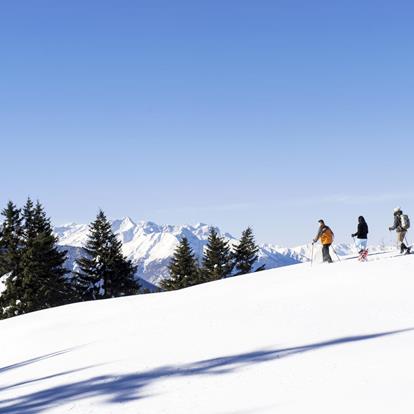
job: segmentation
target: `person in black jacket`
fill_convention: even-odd
[[[358,219],[358,223],[357,232],[351,235],[353,237],[357,236],[356,242],[356,246],[360,254],[361,254],[366,251],[367,251],[367,240],[368,232],[369,232],[367,223],[363,216],[359,216]]]

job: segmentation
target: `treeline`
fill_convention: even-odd
[[[13,202],[9,202],[6,208],[2,211],[3,221],[0,232],[0,276],[3,287],[0,296],[0,319],[6,318],[56,306],[75,302],[115,297],[140,293],[140,286],[134,278],[136,267],[122,255],[122,244],[113,232],[110,224],[102,210],[98,214],[95,221],[90,224],[87,242],[83,249],[82,257],[76,261],[77,270],[73,272],[64,267],[68,252],[58,248],[57,239],[53,232],[50,219],[46,215],[43,207],[38,201],[35,205],[30,198],[22,209],[17,208]]]
[[[242,234],[240,242],[232,249],[228,242],[224,238],[219,236],[215,228],[210,228],[208,242],[200,265],[191,247],[187,238],[183,238],[175,251],[168,268],[169,272],[169,278],[162,280],[160,284],[162,289],[167,290],[174,290],[192,286],[203,283],[233,276],[251,273],[258,258],[257,254],[259,249],[255,242],[252,229],[249,226]],[[264,269],[263,265],[254,271],[259,271]]]
[[[2,211],[3,221],[0,230],[0,319],[6,318],[70,303],[146,293],[135,279],[136,267],[122,253],[122,243],[113,232],[110,224],[103,211],[99,211],[97,217],[89,226],[89,234],[80,258],[76,260],[75,271],[64,268],[68,253],[58,246],[58,241],[53,232],[51,221],[40,202],[35,203],[29,198],[21,210],[11,200]],[[183,238],[177,247],[169,265],[169,277],[161,282],[161,288],[165,290],[174,290],[253,271],[258,251],[251,228],[245,230],[238,245],[232,248],[224,238],[220,237],[215,229],[211,228],[206,248],[200,264],[194,254],[187,239]]]

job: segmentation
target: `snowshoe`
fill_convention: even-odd
[[[368,261],[367,260],[368,254],[368,250],[366,249],[359,251],[359,255],[358,260],[362,262]]]

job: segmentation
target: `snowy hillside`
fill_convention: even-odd
[[[177,226],[167,225],[158,225],[152,222],[143,221],[135,223],[128,217],[121,220],[112,221],[112,229],[123,243],[123,253],[138,266],[137,276],[153,284],[157,284],[160,280],[168,275],[167,266],[174,251],[180,239],[185,236],[189,241],[197,257],[202,257],[203,249],[207,242],[209,230],[209,226],[201,223],[194,226],[186,225]],[[80,248],[86,242],[89,229],[87,225],[71,224],[53,228],[59,239],[59,244],[69,250],[69,267],[73,267],[74,261],[81,252]],[[281,253],[275,248],[269,245],[261,247],[257,268],[265,263],[267,268],[272,268],[294,264],[300,261],[299,257],[294,257],[285,252]],[[222,234],[232,243],[238,243],[237,239],[227,233]]]
[[[19,414],[99,414],[120,413],[239,414],[366,413],[414,413],[414,360],[413,356],[414,338],[414,256],[393,257],[389,254],[373,256],[367,264],[350,260],[328,265],[301,264],[218,281],[179,291],[74,304],[0,321],[0,330],[2,334],[1,361],[0,413]]]

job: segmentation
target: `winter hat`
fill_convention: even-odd
[[[400,212],[401,210],[401,208],[400,207],[396,207],[395,209],[394,207],[394,213]]]

